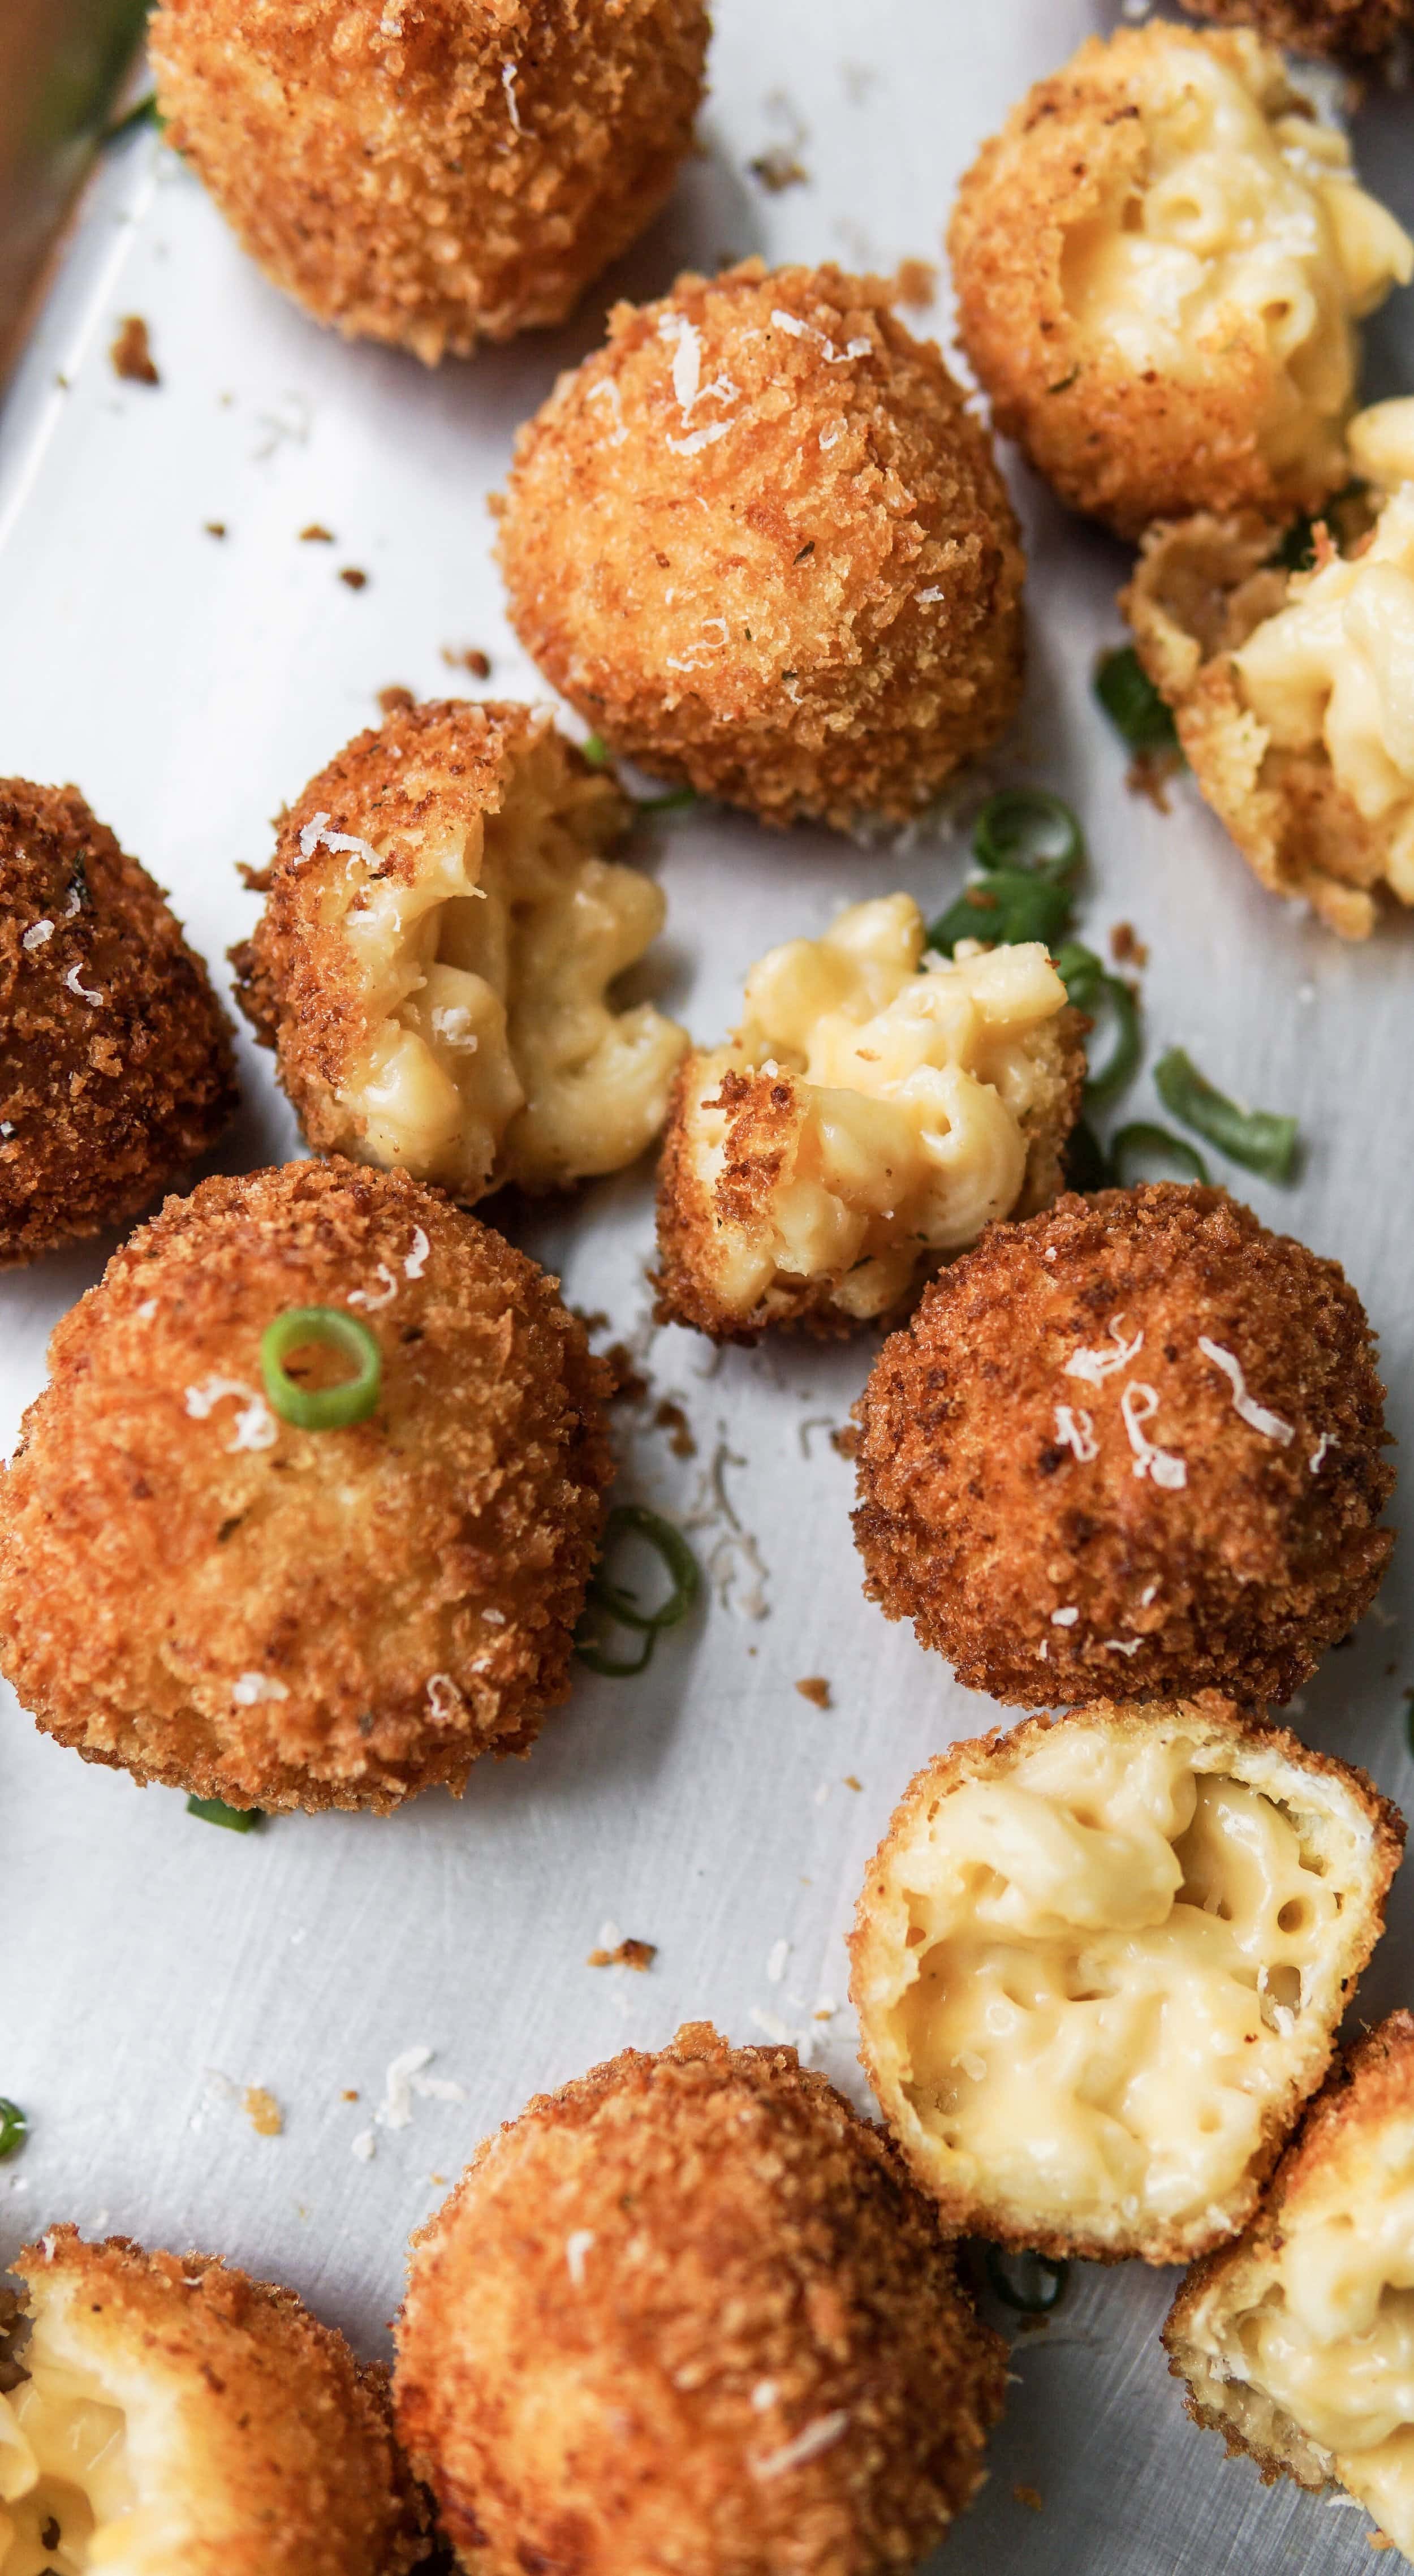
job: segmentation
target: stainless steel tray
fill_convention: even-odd
[[[712,1574],[708,1616],[631,1685],[584,1678],[528,1763],[481,1767],[462,1804],[428,1797],[392,1818],[285,1819],[242,1841],[187,1819],[180,1797],[90,1769],[36,1734],[10,1700],[0,1714],[0,2086],[30,2110],[32,2143],[0,2172],[0,2256],[53,2218],[218,2249],[295,2285],[368,2349],[398,2300],[403,2242],[481,2133],[539,2088],[706,2013],[741,2040],[790,2030],[858,2097],[842,1940],[867,1856],[911,1771],[995,1713],[863,1602],[849,1531],[850,1472],[827,1440],[860,1386],[871,1348],[728,1352],[649,1324],[650,1180],[637,1172],[536,1217],[524,1236],[688,1413],[697,1454],[679,1458],[646,1413],[619,1412],[626,1489],[686,1517]],[[249,268],[184,168],[142,132],[106,155],[0,420],[0,772],[74,780],[165,885],[214,964],[254,917],[234,865],[266,857],[273,811],[373,712],[379,687],[456,688],[443,648],[488,650],[497,694],[542,694],[504,622],[485,509],[517,424],[601,330],[602,295],[570,329],[440,372],[320,334]],[[1088,695],[1125,557],[1017,476],[1031,547],[1032,668],[1024,721],[996,775],[1043,778],[1076,803],[1094,854],[1083,919],[1096,945],[1123,918],[1150,944],[1146,1022],[1234,1092],[1299,1114],[1310,1151],[1294,1190],[1243,1184],[1262,1216],[1343,1259],[1381,1331],[1395,1431],[1412,1440],[1411,922],[1350,950],[1262,894],[1186,787],[1165,818],[1124,789],[1124,760]],[[745,251],[881,266],[934,257],[957,175],[1024,85],[1118,12],[1080,0],[882,0],[719,0],[706,156],[687,169],[672,209],[611,282],[631,294]],[[1155,2337],[1171,2284],[1133,2267],[1080,2270],[1056,2322],[1016,2339],[1012,2400],[983,2497],[949,2544],[952,2572],[1072,2568],[1152,2576],[1367,2567],[1364,2516],[1259,2485],[1186,2422]],[[726,1028],[748,962],[862,894],[903,883],[931,904],[961,881],[961,841],[920,835],[891,855],[811,831],[769,841],[745,822],[707,812],[663,833],[663,992],[706,1040]],[[1293,1714],[1310,1741],[1361,1759],[1397,1799],[1414,1795],[1401,1689],[1413,1679],[1409,1548],[1351,1650],[1333,1656]],[[0,1423],[6,1443],[42,1378],[48,1329],[102,1265],[102,1247],[0,1281]],[[246,1107],[226,1161],[244,1167],[298,1150],[266,1057],[242,1043]],[[1380,190],[1414,222],[1409,98],[1368,105],[1359,148]],[[377,2126],[374,2160],[354,2156],[395,2056],[416,2045],[466,2099],[415,2098],[409,2127]],[[1412,1870],[1359,2003],[1370,2019],[1410,1994]],[[1372,391],[1414,385],[1414,297],[1402,297],[1370,333]],[[162,383],[119,384],[106,352],[125,313],[146,316]],[[586,1966],[605,1921],[660,1945],[647,1976]],[[787,143],[809,178],[772,195],[747,170],[771,143]],[[238,2101],[250,2082],[278,2096],[284,2135],[258,2138]],[[818,1672],[834,1687],[825,1713],[793,1688]],[[297,542],[313,518],[337,532],[334,549]]]

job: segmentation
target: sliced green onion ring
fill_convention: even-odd
[[[150,125],[160,134],[165,131],[165,121],[159,109],[157,94],[155,89],[137,101],[134,105],[103,129],[99,139],[101,145],[108,146],[140,127]]]
[[[258,1809],[239,1810],[216,1798],[204,1799],[191,1794],[185,1803],[187,1813],[211,1824],[242,1834],[254,1831],[262,1820],[262,1811]]]
[[[0,2162],[16,2153],[25,2142],[28,2134],[28,2118],[22,2108],[10,2099],[0,2096]]]
[[[1094,1192],[1109,1186],[1111,1176],[1104,1148],[1086,1120],[1081,1116],[1072,1130],[1065,1148],[1064,1167],[1066,1188],[1082,1193]]]
[[[600,1561],[590,1582],[585,1611],[575,1642],[575,1654],[591,1670],[615,1677],[633,1676],[646,1668],[659,1634],[684,1620],[700,1595],[701,1577],[695,1556],[679,1530],[645,1505],[627,1504],[613,1507],[607,1517]],[[642,1539],[658,1553],[672,1586],[664,1599],[652,1611],[642,1611],[633,1592],[611,1578],[606,1569],[613,1551],[629,1538]],[[611,1656],[595,1634],[597,1627],[606,1622],[635,1632],[643,1638],[642,1652],[635,1658],[622,1659]]]
[[[998,867],[972,880],[937,919],[929,925],[926,934],[928,947],[938,954],[951,956],[960,939],[974,939],[994,946],[1039,941],[1054,951],[1068,926],[1072,909],[1071,890],[1029,870]]]
[[[583,757],[591,768],[604,769],[609,765],[610,755],[606,741],[598,732],[590,732],[580,746]]]
[[[1092,1107],[1107,1102],[1132,1079],[1143,1053],[1137,1002],[1127,983],[1107,971],[1098,955],[1080,942],[1067,942],[1055,957],[1056,967],[1072,1004],[1093,1016],[1098,1008],[1107,1008],[1113,1014],[1114,1036],[1111,1051],[1101,1067],[1087,1075],[1085,1101]]]
[[[1144,669],[1132,644],[1103,654],[1095,670],[1094,688],[1097,700],[1125,742],[1137,753],[1179,750],[1179,741],[1173,713]]]
[[[1187,1140],[1153,1122],[1137,1121],[1121,1127],[1110,1139],[1109,1156],[1113,1184],[1121,1189],[1135,1186],[1127,1170],[1130,1162],[1142,1156],[1185,1165],[1190,1178],[1205,1185],[1210,1184],[1210,1174],[1202,1156]]]
[[[690,809],[700,801],[697,791],[689,786],[682,786],[657,796],[631,799],[636,813],[642,816],[665,815]]]
[[[971,847],[980,865],[987,870],[1022,868],[1055,885],[1067,882],[1086,855],[1083,834],[1076,814],[1059,796],[1044,788],[1021,786],[1000,791],[985,801],[974,821]]]
[[[1236,1163],[1274,1181],[1283,1182],[1293,1179],[1299,1148],[1299,1132],[1296,1118],[1263,1111],[1246,1111],[1220,1092],[1197,1070],[1183,1048],[1171,1048],[1154,1067],[1155,1088],[1171,1115],[1203,1136]]]
[[[990,2244],[986,2249],[985,2260],[988,2281],[995,2295],[1006,2305],[1024,2315],[1048,2314],[1060,2304],[1068,2285],[1070,2267],[1068,2261],[1030,2252],[1012,2252]],[[1029,2276],[1022,2267],[1030,2267]]]
[[[265,1393],[273,1410],[290,1425],[303,1430],[320,1431],[348,1427],[367,1418],[376,1408],[381,1390],[382,1360],[379,1342],[368,1326],[342,1309],[319,1306],[286,1309],[265,1328],[259,1349]],[[285,1363],[292,1351],[319,1343],[354,1362],[356,1374],[341,1383],[320,1389],[303,1388],[288,1375]]]

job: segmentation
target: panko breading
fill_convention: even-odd
[[[887,1341],[859,1404],[857,1537],[869,1596],[947,1656],[962,1681],[1012,1705],[1074,1704],[1121,1687],[1134,1698],[1184,1698],[1213,1687],[1245,1702],[1285,1701],[1370,1606],[1394,1542],[1376,1522],[1393,1486],[1371,1330],[1341,1267],[1262,1227],[1252,1212],[1219,1190],[1168,1183],[1067,1198],[1028,1222],[996,1227],[930,1286],[910,1326]]]
[[[434,1783],[459,1791],[479,1754],[526,1752],[547,1709],[566,1698],[572,1637],[600,1533],[611,1462],[601,1401],[609,1381],[551,1278],[489,1230],[410,1178],[332,1161],[207,1182],[135,1235],[50,1338],[51,1382],[25,1415],[20,1445],[0,1484],[0,1665],[42,1728],[91,1759],[248,1808],[390,1807]],[[280,1313],[315,1306],[356,1315],[379,1343],[382,1385],[375,1412],[348,1428],[302,1431],[275,1413],[262,1390],[261,1335]]]
[[[1340,2019],[1382,1928],[1386,1893],[1403,1846],[1404,1822],[1361,1772],[1306,1749],[1296,1739],[1207,1692],[1177,1705],[1101,1703],[951,1747],[912,1781],[866,1874],[851,1945],[862,2064],[915,2177],[937,2200],[945,2227],[1063,2256],[1181,2262],[1240,2231],[1300,2111],[1327,2071]]]
[[[190,1161],[213,1145],[230,1120],[237,1099],[228,1026],[205,973],[158,887],[91,812],[75,788],[43,788],[16,779],[0,781],[0,1267],[20,1263],[134,1217]]]
[[[933,797],[960,763],[990,747],[1013,716],[1021,690],[1023,557],[1016,520],[983,429],[931,343],[916,341],[889,309],[895,290],[881,279],[747,261],[710,281],[687,273],[660,303],[613,308],[607,346],[566,376],[518,437],[497,543],[516,632],[545,675],[622,756],[780,825],[810,815],[844,827],[865,816],[906,819]]]
[[[1182,0],[1192,13],[1227,23],[1253,27],[1272,42],[1305,54],[1326,57],[1359,66],[1378,61],[1414,26],[1414,0]]]
[[[689,1056],[678,1078],[661,1167],[658,1214],[659,1315],[732,1340],[780,1323],[839,1333],[900,1306],[923,1272],[975,1239],[989,1220],[1046,1205],[1062,1188],[1061,1151],[1077,1114],[1086,1061],[1077,1018],[1043,946],[1035,942],[924,964],[926,933],[917,903],[903,893],[851,907],[819,940],[797,939],[768,953],[746,979],[744,1023],[725,1047]]]
[[[160,0],[148,36],[167,139],[198,173],[245,248],[279,287],[344,334],[403,344],[426,362],[566,319],[589,282],[625,249],[662,205],[691,143],[710,25],[702,0],[395,0]]]
[[[315,2320],[293,2293],[200,2254],[147,2253],[123,2237],[85,2244],[72,2226],[56,2226],[15,2258],[31,2333],[17,2356],[24,2375],[0,2397],[0,2576],[75,2576],[92,2565],[135,2576],[404,2576],[428,2556],[427,2514],[392,2438],[386,2369],[358,2363],[341,2335]]]
[[[1373,488],[1342,551],[1325,531],[1310,571],[1289,573],[1274,558],[1272,531],[1256,519],[1205,514],[1151,532],[1133,583],[1121,597],[1145,668],[1172,708],[1185,752],[1202,793],[1268,890],[1308,900],[1319,918],[1344,938],[1365,938],[1376,925],[1381,894],[1414,906],[1414,397],[1373,406],[1350,424],[1351,459]]]
[[[1264,2484],[1284,2473],[1310,2489],[1336,2480],[1363,2504],[1406,2558],[1414,2559],[1414,2396],[1409,2365],[1414,2328],[1414,2015],[1401,2009],[1362,2040],[1322,2092],[1278,2170],[1258,2217],[1238,2244],[1199,2263],[1180,2287],[1163,2334],[1173,2373],[1187,2382],[1190,2415],[1223,2433],[1229,2454],[1247,2452],[1258,2462]]]
[[[1088,40],[1063,71],[1035,85],[963,181],[948,234],[963,343],[1003,433],[1016,439],[1063,500],[1125,534],[1204,508],[1281,514],[1318,504],[1348,477],[1342,435],[1356,387],[1357,322],[1414,273],[1414,246],[1392,215],[1356,185],[1345,138],[1288,82],[1279,57],[1248,34],[1211,35],[1160,23]]]
[[[418,2474],[430,2484],[460,2564],[482,2576],[571,2567],[581,2576],[861,2576],[910,2567],[945,2531],[980,2483],[985,2435],[1002,2410],[1005,2346],[976,2320],[932,2211],[888,2141],[788,2049],[730,2049],[707,2024],[689,2024],[657,2055],[629,2051],[529,2107],[479,2149],[456,2191],[414,2238],[394,2376],[398,2430]]]
[[[358,737],[310,784],[283,820],[274,863],[255,883],[267,897],[254,937],[233,951],[241,1006],[276,1053],[280,1077],[313,1146],[438,1182],[466,1205],[508,1181],[532,1191],[615,1170],[637,1158],[659,1131],[687,1034],[645,1002],[619,1012],[606,999],[615,978],[640,959],[664,922],[664,896],[648,877],[603,855],[623,837],[631,815],[626,797],[555,731],[547,715],[516,705],[443,701],[407,708]]]

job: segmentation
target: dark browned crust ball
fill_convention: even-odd
[[[211,1147],[229,1122],[237,1100],[228,1022],[161,891],[74,790],[0,780],[0,1267],[22,1263],[134,1217],[188,1163]]]
[[[962,1681],[1012,1705],[1063,1705],[1113,1692],[1168,1699],[1215,1687],[1241,1702],[1286,1701],[1370,1605],[1394,1542],[1376,1522],[1393,1488],[1372,1334],[1358,1297],[1338,1265],[1263,1227],[1251,1211],[1219,1190],[1170,1183],[1064,1199],[1026,1224],[996,1226],[930,1287],[910,1328],[887,1341],[855,1413],[861,1427],[855,1528],[870,1597],[948,1657]],[[1285,1444],[1238,1415],[1230,1373],[1198,1349],[1207,1337],[1245,1371],[1245,1396],[1292,1428]],[[1115,1353],[1142,1331],[1142,1348],[1095,1384],[1066,1371],[1079,1352]],[[1183,1461],[1186,1481],[1176,1488],[1139,1471],[1146,1446]]]
[[[1220,23],[1254,28],[1271,41],[1302,53],[1359,65],[1374,62],[1387,53],[1402,34],[1414,29],[1414,0],[1182,0],[1191,13]]]
[[[161,0],[148,36],[168,139],[196,170],[245,248],[279,287],[343,333],[405,345],[427,362],[565,319],[590,281],[626,248],[662,205],[691,143],[710,29],[702,0],[303,0]]]
[[[480,2576],[573,2569],[576,2576],[645,2576],[671,2567],[699,2576],[869,2576],[913,2566],[977,2489],[987,2431],[1002,2411],[1006,2347],[976,2319],[934,2215],[891,2144],[788,2049],[730,2049],[707,2024],[689,2024],[656,2056],[629,2051],[529,2107],[479,2149],[457,2190],[414,2239],[393,2380],[398,2427],[416,2472],[429,2482],[462,2565]]]
[[[600,1533],[612,1464],[602,1407],[608,1375],[544,1271],[430,1186],[335,1159],[207,1182],[138,1232],[51,1336],[51,1382],[25,1416],[20,1446],[0,1485],[0,1664],[41,1727],[88,1758],[245,1807],[389,1807],[433,1784],[459,1791],[479,1754],[528,1751],[547,1710],[568,1696],[571,1645]],[[302,1432],[272,1414],[262,1395],[260,1336],[277,1313],[311,1305],[356,1311],[380,1342],[383,1381],[375,1413],[350,1428]]]
[[[1017,524],[985,431],[931,343],[916,341],[890,311],[894,287],[830,267],[768,270],[752,259],[710,280],[686,273],[661,303],[613,308],[607,345],[567,376],[520,435],[500,514],[499,551],[514,629],[545,676],[621,756],[780,825],[811,815],[843,827],[870,815],[904,821],[932,798],[960,763],[990,747],[1014,715],[1021,691],[1023,558]]]

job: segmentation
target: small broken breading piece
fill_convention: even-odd
[[[832,1706],[831,1684],[826,1677],[817,1675],[798,1679],[794,1686],[797,1693],[823,1712]]]
[[[1015,437],[1065,501],[1133,537],[1154,521],[1202,509],[1257,509],[1269,517],[1317,506],[1349,475],[1342,437],[1358,377],[1357,323],[1414,273],[1414,245],[1392,214],[1357,185],[1345,136],[1289,83],[1279,56],[1248,33],[1206,34],[1161,22],[1088,40],[1064,69],[1033,87],[963,181],[948,234],[963,342],[1004,435]]]
[[[622,0],[590,9],[561,0],[498,0],[488,9],[453,0],[288,0],[166,0],[154,11],[148,39],[167,139],[199,175],[245,248],[279,287],[340,332],[410,347],[425,363],[565,320],[592,279],[626,249],[660,208],[691,145],[709,31],[705,0]]]
[[[1061,1188],[1061,1152],[1078,1110],[1086,1057],[1062,982],[1040,943],[1001,947],[952,962],[926,956],[923,919],[912,897],[898,894],[851,907],[820,940],[799,939],[770,952],[747,977],[744,1022],[726,1047],[688,1056],[678,1077],[663,1150],[658,1205],[659,1315],[726,1339],[749,1339],[766,1326],[805,1323],[817,1331],[840,1332],[897,1308],[938,1260],[974,1241],[990,1219],[1043,1206]]]
[[[190,1162],[213,1146],[228,1124],[237,1100],[229,1026],[204,971],[158,886],[95,817],[76,790],[0,779],[0,1267],[22,1262],[135,1217]]]
[[[479,1755],[527,1752],[548,1710],[568,1696],[572,1640],[599,1540],[612,1464],[601,1401],[607,1378],[551,1281],[535,1264],[424,1184],[332,1159],[206,1183],[134,1235],[50,1339],[51,1383],[26,1413],[22,1443],[0,1481],[0,1663],[42,1728],[89,1759],[245,1808],[390,1807],[435,1783],[459,1792]],[[371,1338],[377,1357],[372,1411],[325,1427],[300,1427],[263,1374],[262,1340],[277,1317],[312,1307]],[[287,1365],[309,1399],[348,1372],[324,1347],[293,1348]]]
[[[608,1948],[597,1947],[588,1954],[587,1964],[595,1968],[623,1966],[639,1972],[647,1972],[656,1956],[658,1945],[629,1937]]]
[[[398,2429],[463,2568],[512,2571],[567,2562],[567,2533],[584,2570],[689,2569],[698,2576],[866,2576],[911,2564],[937,2541],[980,2483],[985,2435],[1002,2410],[1006,2346],[978,2322],[932,2211],[889,2142],[786,2046],[729,2049],[708,2024],[690,2024],[653,2056],[630,2051],[529,2107],[478,2149],[457,2190],[413,2239],[394,2370]]]
[[[937,2198],[946,2227],[1058,2256],[1181,2262],[1240,2231],[1306,2100],[1326,2074],[1341,2017],[1383,1926],[1386,1893],[1403,1848],[1404,1821],[1364,1776],[1209,1692],[1177,1705],[1104,1703],[953,1746],[912,1781],[867,1872],[851,1943],[862,2064],[916,2179]]]
[[[1284,2474],[1313,2490],[1334,2479],[1373,2515],[1392,2545],[1414,2560],[1414,2403],[1408,2362],[1414,2321],[1414,2015],[1400,2009],[1360,2042],[1325,2087],[1279,2167],[1258,2215],[1239,2243],[1199,2263],[1181,2285],[1163,2333],[1172,2372],[1187,2383],[1189,2414],[1222,2433],[1229,2453],[1246,2452],[1256,2460],[1265,2484]]]
[[[1319,918],[1344,938],[1364,938],[1376,925],[1381,894],[1414,906],[1414,397],[1374,405],[1350,423],[1350,459],[1372,489],[1363,532],[1339,552],[1326,532],[1312,571],[1289,573],[1273,560],[1272,531],[1257,521],[1203,515],[1151,532],[1134,581],[1122,598],[1145,668],[1172,708],[1196,782],[1260,880],[1272,892],[1308,900]]]
[[[608,745],[647,771],[748,809],[773,826],[814,815],[842,828],[871,815],[906,821],[930,801],[959,764],[991,746],[1015,713],[1022,679],[1022,552],[1017,524],[988,439],[931,342],[917,341],[892,314],[893,283],[824,267],[768,270],[752,259],[710,280],[686,273],[660,302],[613,308],[607,345],[567,375],[518,438],[497,543],[515,631],[542,671]]]
[[[886,1342],[855,1413],[862,1427],[855,1526],[869,1596],[949,1658],[962,1681],[1012,1705],[1076,1704],[1121,1688],[1135,1698],[1183,1697],[1214,1687],[1246,1702],[1287,1700],[1369,1607],[1391,1553],[1394,1534],[1375,1525],[1393,1487],[1372,1334],[1358,1297],[1337,1265],[1266,1229],[1222,1190],[1163,1183],[1069,1197],[1027,1223],[998,1226],[930,1286],[910,1326]]]
[[[110,358],[115,374],[125,381],[155,386],[161,382],[159,371],[152,357],[148,326],[142,316],[130,315],[124,318],[111,345]]]
[[[646,875],[606,857],[631,820],[627,799],[539,714],[518,705],[449,700],[393,711],[381,729],[360,734],[305,790],[283,822],[274,862],[254,883],[267,897],[255,935],[232,952],[242,1009],[276,1052],[280,1078],[313,1146],[441,1183],[466,1205],[509,1181],[534,1191],[617,1170],[637,1158],[660,1129],[686,1034],[646,1002],[617,1011],[607,997],[615,979],[641,958],[664,921],[664,896]]]
[[[32,2329],[0,2396],[0,2576],[73,2576],[92,2566],[142,2576],[179,2568],[184,2576],[406,2576],[429,2555],[428,2516],[391,2436],[387,2370],[358,2362],[341,2335],[315,2320],[293,2293],[200,2254],[147,2253],[122,2237],[89,2245],[67,2224],[21,2250],[11,2267],[26,2285],[22,2311]]]
[[[1303,54],[1332,59],[1360,69],[1375,65],[1414,30],[1414,0],[1182,0],[1193,15],[1253,27],[1273,43]]]
[[[256,2134],[262,2137],[274,2137],[283,2134],[284,2115],[278,2102],[271,2092],[263,2086],[249,2085],[242,2092],[242,2108]]]

